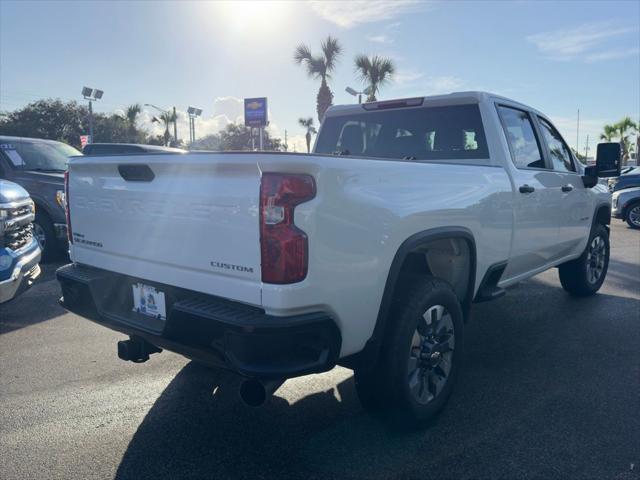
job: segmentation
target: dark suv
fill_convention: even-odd
[[[40,245],[45,259],[53,257],[59,252],[67,248],[66,222],[64,208],[64,176],[69,156],[83,155],[74,148],[62,142],[32,138],[0,136],[0,178],[14,182],[26,189],[36,205],[36,213],[34,225],[34,233]]]
[[[640,167],[625,167],[622,171],[620,176],[611,178],[608,182],[609,189],[612,193],[616,191],[628,188],[640,187]]]

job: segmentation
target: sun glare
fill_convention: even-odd
[[[237,1],[219,1],[214,3],[215,9],[220,16],[220,21],[229,28],[243,33],[262,32],[275,30],[282,27],[288,14],[290,3],[285,1],[235,0]]]

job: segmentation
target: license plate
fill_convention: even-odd
[[[132,285],[133,293],[133,311],[162,320],[166,320],[166,311],[165,296],[164,292],[160,291],[153,287],[139,283]]]

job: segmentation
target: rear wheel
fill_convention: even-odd
[[[585,250],[579,258],[559,266],[559,275],[560,281],[564,289],[573,296],[586,296],[595,294],[601,287],[605,279],[608,268],[610,250],[608,230],[601,223],[594,227]]]
[[[628,207],[626,215],[626,221],[630,227],[636,229],[640,229],[640,202]]]
[[[360,399],[367,410],[382,413],[396,424],[411,429],[422,427],[439,412],[446,402],[452,390],[461,360],[463,316],[459,300],[449,284],[433,277],[421,277],[400,300],[390,319],[382,349],[376,365],[367,369],[360,369],[355,372],[356,386]]]

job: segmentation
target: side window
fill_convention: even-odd
[[[554,170],[567,172],[575,172],[575,167],[573,164],[571,154],[569,149],[556,129],[548,122],[542,118],[538,117],[541,126],[542,134],[547,144],[552,162],[553,168]]]
[[[531,119],[527,112],[513,108],[503,106],[499,106],[498,109],[509,145],[514,163],[517,168],[546,168],[539,144],[537,140]]]

